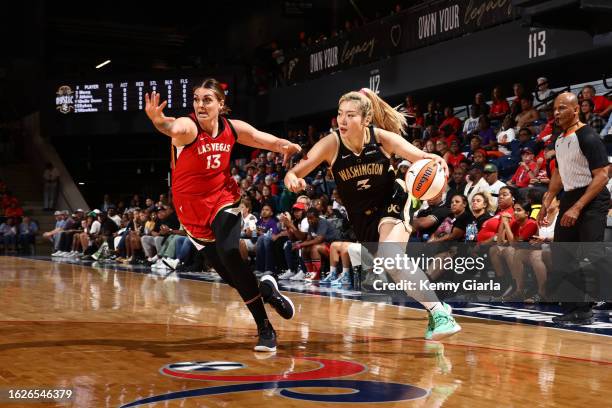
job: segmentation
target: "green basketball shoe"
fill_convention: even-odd
[[[451,315],[452,309],[450,305],[446,303],[443,303],[444,308],[444,312],[430,313],[428,311],[429,318],[428,325],[425,334],[425,340],[438,340],[456,333],[461,330],[461,327],[456,323]],[[433,315],[442,315],[438,324],[436,323],[435,316]]]

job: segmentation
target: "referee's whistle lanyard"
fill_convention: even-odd
[[[577,126],[576,129],[573,130],[572,133],[574,132],[584,125],[579,120],[579,121],[578,121],[574,123],[564,130],[562,136],[565,137],[571,134],[569,131],[575,127],[576,126]]]

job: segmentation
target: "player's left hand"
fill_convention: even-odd
[[[301,152],[302,148],[298,145],[294,143],[289,143],[282,147],[282,151],[280,153],[284,154],[283,155],[283,166],[287,166],[291,157],[295,154]]]
[[[564,213],[560,222],[560,225],[564,227],[573,227],[576,223],[577,220],[580,215],[581,210],[575,206],[573,206]]]

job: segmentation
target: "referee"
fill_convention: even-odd
[[[548,278],[547,297],[551,300],[560,301],[565,314],[553,318],[553,322],[561,325],[582,324],[590,324],[593,315],[590,302],[586,302],[585,293],[588,279],[593,280],[596,276],[586,276],[578,261],[588,258],[591,262],[603,259],[601,255],[597,256],[597,245],[585,245],[580,256],[576,256],[577,245],[564,245],[569,242],[603,242],[607,215],[611,195],[606,187],[608,180],[608,158],[606,149],[598,134],[590,127],[579,121],[580,106],[576,96],[568,91],[559,95],[554,101],[554,115],[556,123],[564,131],[556,140],[555,145],[557,168],[553,171],[538,219],[542,223],[547,224],[546,210],[554,199],[563,189],[564,193],[560,199],[559,215],[554,229],[553,268]]]

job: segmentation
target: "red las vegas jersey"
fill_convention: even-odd
[[[230,155],[237,137],[227,119],[219,117],[219,131],[217,137],[212,137],[200,127],[194,113],[188,116],[194,121],[198,129],[198,134],[195,140],[188,145],[177,148],[177,158],[174,170],[172,174],[172,190],[174,195],[189,195],[206,196],[214,194],[222,189],[238,190],[235,179],[230,175]]]
[[[219,120],[219,134],[214,138],[201,129],[193,113],[189,117],[195,122],[198,129],[198,134],[195,140],[190,144],[177,149],[177,159],[172,175],[172,184],[173,200],[180,222],[191,237],[204,241],[214,241],[215,237],[212,228],[212,224],[217,214],[223,209],[236,204],[240,198],[240,190],[235,180],[230,174],[229,168],[231,152],[237,136],[229,121],[221,116]]]

